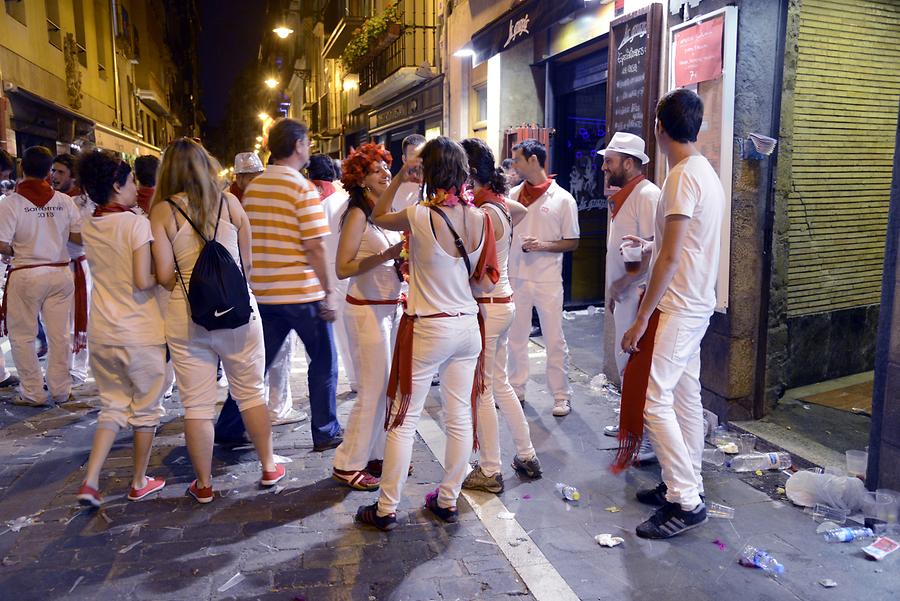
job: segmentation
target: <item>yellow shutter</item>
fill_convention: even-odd
[[[793,130],[792,188],[789,195],[788,316],[793,317],[879,303],[900,86],[900,3],[895,0],[804,0],[801,5]]]

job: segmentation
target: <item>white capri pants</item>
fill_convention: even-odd
[[[166,337],[175,370],[176,380],[186,419],[214,419],[217,395],[216,370],[220,359],[229,383],[229,390],[241,412],[254,407],[266,404],[266,392],[264,384],[265,353],[262,326],[255,298],[251,296],[252,314],[248,324],[235,329],[208,330],[194,323],[188,315],[188,308],[184,296],[173,291],[166,313]]]
[[[101,409],[98,419],[98,427],[115,431],[130,425],[137,431],[154,431],[165,414],[162,402],[168,383],[166,376],[165,345],[149,345],[117,346],[93,343],[90,360],[93,373],[100,395]]]

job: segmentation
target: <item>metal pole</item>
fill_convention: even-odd
[[[116,117],[114,125],[120,128],[123,126],[120,96],[120,84],[117,61],[116,37],[117,33],[117,17],[116,0],[110,0],[111,19],[110,20],[111,27],[112,61],[114,80],[114,102]]]

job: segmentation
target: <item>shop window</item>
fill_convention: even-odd
[[[48,35],[48,42],[59,50],[62,50],[62,36],[60,14],[58,0],[45,0],[46,19],[46,23]]]
[[[87,68],[86,32],[84,11],[83,0],[74,0],[73,4],[75,20],[75,36],[79,62],[83,67]]]
[[[24,0],[4,0],[5,9],[7,14],[23,25],[27,25],[25,2]]]
[[[474,119],[476,127],[477,128],[484,125],[488,118],[487,83],[474,88]]]
[[[103,79],[107,79],[107,68],[106,70],[107,53],[108,25],[105,18],[105,0],[95,0],[93,10],[94,15],[98,68],[98,74]]]

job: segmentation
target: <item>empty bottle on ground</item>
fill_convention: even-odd
[[[557,483],[556,488],[557,492],[564,498],[569,501],[577,501],[580,499],[580,495],[579,491],[575,487],[567,485],[563,483]]]
[[[783,452],[772,452],[768,453],[757,453],[738,455],[726,461],[726,467],[736,472],[747,472],[759,470],[772,470],[789,468],[792,464],[792,459],[789,453]]]
[[[755,547],[751,545],[747,545],[741,552],[739,559],[739,563],[746,566],[758,568],[773,576],[778,576],[784,574],[784,566],[764,550]]]
[[[861,527],[846,527],[830,530],[825,532],[824,537],[827,542],[850,542],[856,540],[874,538],[875,536],[873,529]]]

